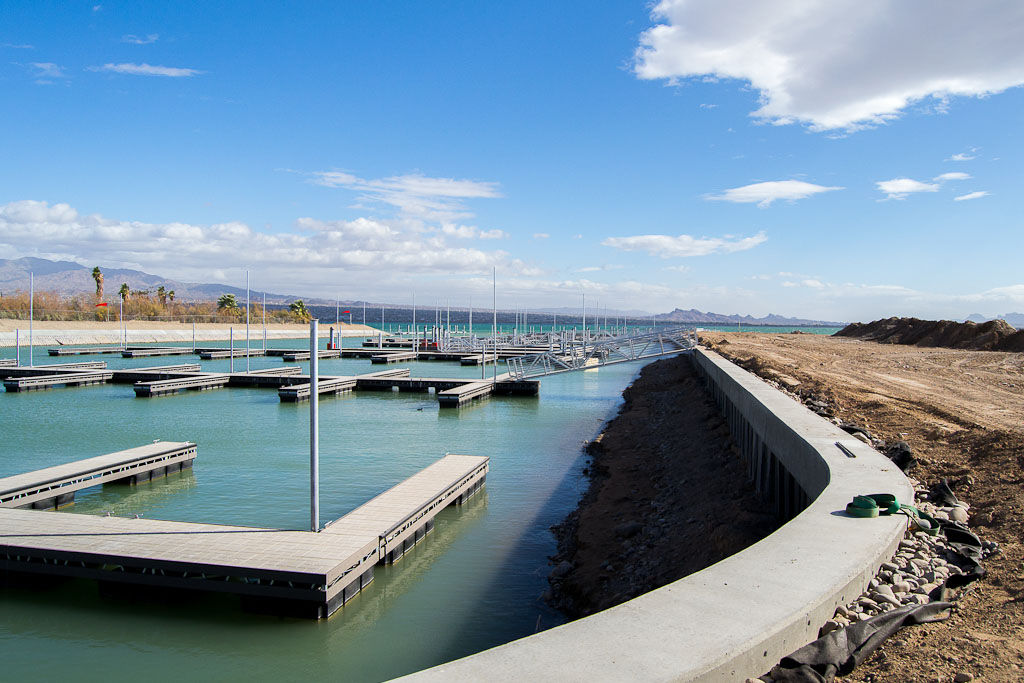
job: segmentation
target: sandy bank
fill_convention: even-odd
[[[122,328],[119,322],[81,321],[34,321],[33,326],[33,342],[35,346],[49,346],[95,344],[116,344],[122,341]],[[156,343],[191,342],[193,338],[193,324],[161,321],[129,321],[126,326],[128,343]],[[227,341],[233,328],[235,342],[245,339],[245,323],[238,324],[195,323],[195,341]],[[15,345],[16,331],[20,331],[20,344],[28,346],[28,320],[0,319],[0,347]],[[305,324],[267,324],[267,339],[301,338],[308,337],[309,326]],[[353,336],[376,335],[379,331],[368,326],[340,323],[342,336]],[[263,326],[258,324],[250,324],[250,340],[262,340]],[[319,328],[320,336],[326,338],[333,323],[322,322]]]

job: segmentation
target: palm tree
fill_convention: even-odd
[[[175,299],[175,291],[170,289],[167,293],[168,298],[172,303]]]
[[[238,309],[238,304],[234,294],[227,293],[220,296],[217,302],[218,309],[223,310],[225,309],[232,312]]]
[[[99,267],[97,265],[92,271],[92,276],[96,284],[96,294],[98,300],[102,301],[104,292],[104,277]]]
[[[127,302],[129,298],[130,293],[130,289],[128,283],[122,283],[119,289],[119,294],[123,302]]]
[[[164,286],[160,285],[157,289],[157,294],[162,306],[165,306],[167,302],[167,292]]]
[[[300,299],[291,303],[289,306],[289,311],[303,320],[309,320],[311,316],[302,299]]]

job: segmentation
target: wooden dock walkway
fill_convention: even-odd
[[[17,366],[17,359],[11,358],[13,359],[0,359],[0,367],[13,367]]]
[[[83,386],[93,384],[105,383],[111,380],[113,376],[113,371],[105,370],[92,370],[94,371],[75,372],[30,376],[17,378],[10,377],[3,380],[5,390],[9,392],[16,392],[47,389],[56,386]]]
[[[415,351],[409,351],[407,352],[389,353],[374,355],[370,358],[372,364],[384,364],[418,359]]]
[[[225,373],[192,373],[187,377],[135,382],[133,388],[137,397],[154,397],[177,393],[184,390],[197,390],[201,391],[219,388],[229,385],[230,377]]]
[[[233,358],[261,357],[267,355],[264,349],[250,349],[247,354],[244,348],[236,348],[234,349],[213,349],[197,350],[198,355],[204,360]]]
[[[196,444],[187,442],[158,442],[151,444],[0,479],[0,508],[54,509],[72,503],[76,491],[98,485],[115,482],[138,483],[191,467],[196,456]]]
[[[478,456],[448,455],[317,532],[69,514],[49,514],[37,511],[0,509],[0,571],[76,577],[132,586],[134,590],[190,589],[241,595],[244,605],[256,610],[317,619],[328,617],[372,581],[374,565],[397,561],[433,528],[435,515],[448,505],[460,505],[484,485],[490,459]]]
[[[195,351],[190,347],[149,347],[143,348],[127,349],[122,351],[121,355],[126,358],[150,357],[180,355],[194,355]]]
[[[126,349],[121,346],[104,346],[102,347],[72,347],[52,348],[48,349],[49,356],[57,356],[61,357],[65,356],[86,355],[113,354],[120,354]]]
[[[409,370],[405,368],[400,368],[353,376],[338,377],[322,376],[318,378],[318,394],[336,394],[345,393],[356,388],[359,380],[363,378],[370,378],[409,377]],[[295,402],[309,400],[311,393],[310,377],[306,375],[301,377],[301,382],[282,386],[277,390],[281,402]]]
[[[311,356],[309,351],[298,351],[290,350],[280,355],[284,362],[288,362],[309,361]],[[340,349],[322,349],[318,351],[318,359],[324,359],[339,358],[343,356]]]
[[[0,377],[6,378],[36,377],[35,376],[71,374],[91,370],[106,370],[106,363],[102,361],[92,362],[38,365],[32,366],[11,366],[0,369]]]

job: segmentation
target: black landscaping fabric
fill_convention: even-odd
[[[950,615],[952,604],[948,602],[933,602],[922,605],[910,605],[879,614],[871,618],[831,632],[782,659],[770,674],[776,683],[830,683],[837,675],[846,675],[867,658],[889,637],[905,626],[944,620]]]

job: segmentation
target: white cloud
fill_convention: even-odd
[[[826,285],[819,280],[815,279],[806,279],[801,281],[801,284],[806,287],[816,289],[823,289]]]
[[[102,66],[89,67],[89,70],[96,71],[107,71],[121,74],[151,76],[178,77],[189,77],[204,73],[196,69],[160,66],[146,64],[124,63],[115,64],[109,63]]]
[[[820,193],[844,189],[840,187],[833,187],[823,186],[796,180],[772,181],[757,183],[735,188],[729,189],[718,195],[707,195],[705,199],[738,203],[757,203],[760,208],[768,207],[775,200],[784,200],[793,201],[806,198]]]
[[[401,276],[421,274],[456,276],[487,272],[494,266],[501,272],[529,275],[537,270],[501,251],[486,251],[451,243],[447,234],[437,230],[426,230],[416,221],[384,221],[361,218],[350,221],[323,221],[311,218],[298,218],[295,232],[274,234],[256,231],[241,222],[206,225],[178,223],[159,224],[111,219],[96,214],[84,216],[67,204],[26,200],[0,205],[0,252],[53,258],[58,256],[139,269],[172,277],[207,282],[215,269],[249,268],[271,272],[286,286],[303,285],[320,290],[326,282],[360,282],[370,274],[385,279],[394,273]]]
[[[499,229],[483,230],[475,226],[470,226],[450,224],[443,224],[440,229],[443,234],[454,237],[464,239],[503,239],[508,237],[508,234]]]
[[[989,192],[985,191],[976,191],[955,197],[954,196],[954,201],[962,201],[971,200],[984,197],[989,195]]]
[[[777,124],[804,123],[816,130],[854,129],[880,124],[898,117],[909,106],[926,100],[942,108],[952,96],[985,96],[1024,84],[1024,44],[1020,39],[1020,27],[1024,21],[1024,4],[1016,0],[997,0],[985,3],[931,2],[924,0],[779,0],[754,4],[743,0],[660,0],[651,12],[657,24],[643,33],[635,55],[634,72],[642,79],[733,79],[748,82],[760,95],[760,108],[751,114],[760,120]]]
[[[617,264],[605,264],[598,266],[587,266],[576,269],[575,272],[583,273],[588,272],[602,272],[622,269],[624,266]]]
[[[324,171],[311,173],[312,183],[326,187],[343,188],[361,193],[360,200],[388,205],[397,208],[402,215],[427,220],[441,220],[448,221],[471,217],[465,206],[465,199],[501,197],[497,183],[459,179],[430,177],[415,173],[376,179],[364,179],[343,171]]]
[[[672,266],[668,266],[663,268],[662,270],[681,273],[685,273],[691,270],[688,266],[682,265],[674,265]]]
[[[44,79],[49,78],[65,78],[66,76],[64,68],[54,63],[38,63],[31,63],[31,66],[36,70],[35,77]]]
[[[650,254],[664,258],[702,256],[717,253],[729,253],[751,249],[768,240],[762,231],[755,236],[733,240],[722,238],[695,237],[683,234],[678,236],[658,235],[644,235],[625,237],[611,237],[601,241],[602,245],[628,251],[644,251]]]
[[[939,188],[939,184],[935,183],[926,183],[907,178],[897,178],[889,180],[875,182],[878,189],[886,194],[888,199],[903,200],[910,194],[925,192],[937,192]]]
[[[533,235],[533,239],[539,240],[546,239],[547,239],[551,236],[547,233],[534,233]]]
[[[961,172],[947,172],[949,173],[944,173],[933,179],[939,181],[956,180],[961,180],[970,179],[971,177],[969,174]]]
[[[959,153],[954,154],[946,160],[949,161],[968,161],[973,160],[977,158],[975,152],[977,152],[977,148],[971,148],[969,152]]]
[[[159,34],[149,34],[143,37],[130,34],[122,36],[122,42],[137,45],[145,45],[155,43],[159,38]]]
[[[0,46],[7,48],[16,49],[34,49],[34,46],[30,44],[22,44],[2,43]]]

